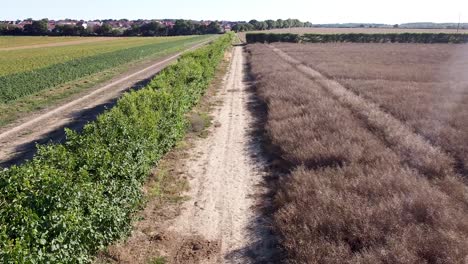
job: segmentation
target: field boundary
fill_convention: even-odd
[[[284,33],[246,33],[246,39],[247,43],[271,43],[278,42],[301,43],[334,43],[338,42],[365,43],[424,43],[429,44],[442,43],[461,44],[468,43],[468,34],[460,33],[461,34],[451,33],[384,33],[380,34],[374,33],[356,33],[334,34],[318,34],[308,33],[304,34]]]

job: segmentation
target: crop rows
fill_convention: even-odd
[[[276,149],[290,173],[281,178],[274,199],[274,227],[286,252],[285,261],[289,263],[464,263],[468,255],[468,189],[455,167],[450,155],[417,134],[404,122],[388,114],[372,103],[351,92],[336,82],[311,69],[317,65],[328,70],[325,75],[332,79],[333,74],[378,67],[371,63],[373,47],[361,46],[361,52],[346,50],[328,61],[328,57],[340,47],[323,45],[318,49],[312,45],[274,44],[275,49],[265,45],[248,45],[250,66],[258,96],[267,106],[268,116],[265,129],[272,145],[267,149]],[[396,59],[395,50],[390,50],[388,58],[382,58],[382,65]],[[388,69],[384,72],[381,68],[379,78],[398,75]],[[382,87],[374,87],[372,93],[385,93]],[[414,70],[425,71],[427,67],[418,68],[413,61]],[[381,52],[387,47],[380,45],[374,49]],[[400,46],[398,53],[405,54],[405,46]],[[342,64],[347,65],[346,69],[334,69]],[[419,97],[408,96],[416,104]],[[428,59],[420,54],[422,62]],[[403,55],[400,60],[411,59]],[[359,80],[365,76],[353,76]],[[444,48],[455,47],[447,44]],[[398,49],[393,45],[388,49]],[[406,74],[404,67],[401,76]]]
[[[458,171],[468,177],[468,107],[468,77],[465,73],[468,69],[468,47],[464,45],[425,45],[403,44],[398,45],[384,44],[373,45],[365,44],[340,44],[334,45],[320,44],[302,45],[282,44],[278,46],[292,56],[311,67],[315,68],[327,76],[336,80],[355,93],[374,103],[404,122],[415,131],[424,136],[427,140],[440,147],[455,158]]]
[[[117,50],[112,52],[108,52],[87,57],[79,58],[56,64],[43,68],[37,69],[32,71],[0,76],[0,82],[1,86],[0,93],[0,102],[8,102],[34,93],[49,88],[96,73],[130,62],[151,56],[162,55],[184,49],[186,45],[205,39],[207,37],[193,37],[195,38],[181,39],[173,41],[134,47],[130,48]]]
[[[160,44],[184,39],[193,38],[193,36],[188,37],[175,37],[145,38],[115,38],[111,39],[87,38],[90,40],[95,40],[95,42],[70,45],[64,46],[26,49],[0,51],[0,76],[3,76],[36,70],[56,64],[67,62],[72,60],[99,55],[105,53],[136,47],[154,44]]]
[[[89,262],[90,254],[128,233],[134,213],[140,204],[142,196],[141,187],[152,166],[183,136],[186,128],[185,114],[199,99],[213,77],[216,67],[223,57],[224,51],[230,44],[233,35],[224,35],[208,46],[182,56],[177,63],[165,69],[144,89],[126,94],[120,99],[115,107],[98,117],[96,121],[87,125],[81,134],[68,130],[66,144],[42,146],[36,156],[29,162],[0,172],[0,263],[82,263]]]

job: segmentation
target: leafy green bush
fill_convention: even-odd
[[[287,42],[296,43],[300,42],[300,37],[298,34],[282,33],[284,34],[270,33],[247,33],[246,36],[247,43],[266,43],[283,42]]]
[[[141,187],[152,166],[184,135],[186,127],[185,114],[199,99],[213,77],[216,68],[232,39],[232,35],[228,34],[221,37],[208,46],[182,56],[177,63],[165,69],[142,90],[125,94],[118,102],[116,106],[98,117],[96,121],[86,125],[81,134],[67,130],[67,140],[65,144],[42,146],[32,160],[20,166],[15,166],[0,172],[0,263],[86,263],[90,261],[90,254],[127,234],[130,230],[132,219],[142,200]]]

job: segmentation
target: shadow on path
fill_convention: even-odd
[[[267,135],[265,129],[267,118],[267,109],[266,104],[257,98],[255,84],[250,74],[250,67],[247,61],[244,62],[244,82],[247,87],[247,104],[248,110],[253,119],[249,133],[249,145],[247,151],[252,161],[260,166],[264,172],[263,177],[257,187],[256,201],[254,209],[256,212],[256,217],[252,219],[248,226],[249,234],[251,243],[243,248],[232,252],[225,257],[226,262],[231,263],[240,256],[250,263],[282,263],[284,254],[279,245],[278,235],[274,233],[273,224],[273,214],[275,211],[273,200],[276,188],[277,181],[281,175],[285,174],[283,166],[277,166],[280,159],[274,154],[278,151],[272,149]]]

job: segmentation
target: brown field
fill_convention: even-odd
[[[282,178],[275,196],[275,225],[290,263],[466,263],[468,259],[468,189],[466,185],[468,153],[466,143],[468,136],[468,78],[465,73],[467,69],[468,45],[375,44],[276,44],[272,46],[257,44],[248,46],[249,62],[258,97],[266,103],[268,111],[267,134],[291,172],[287,177]]]

